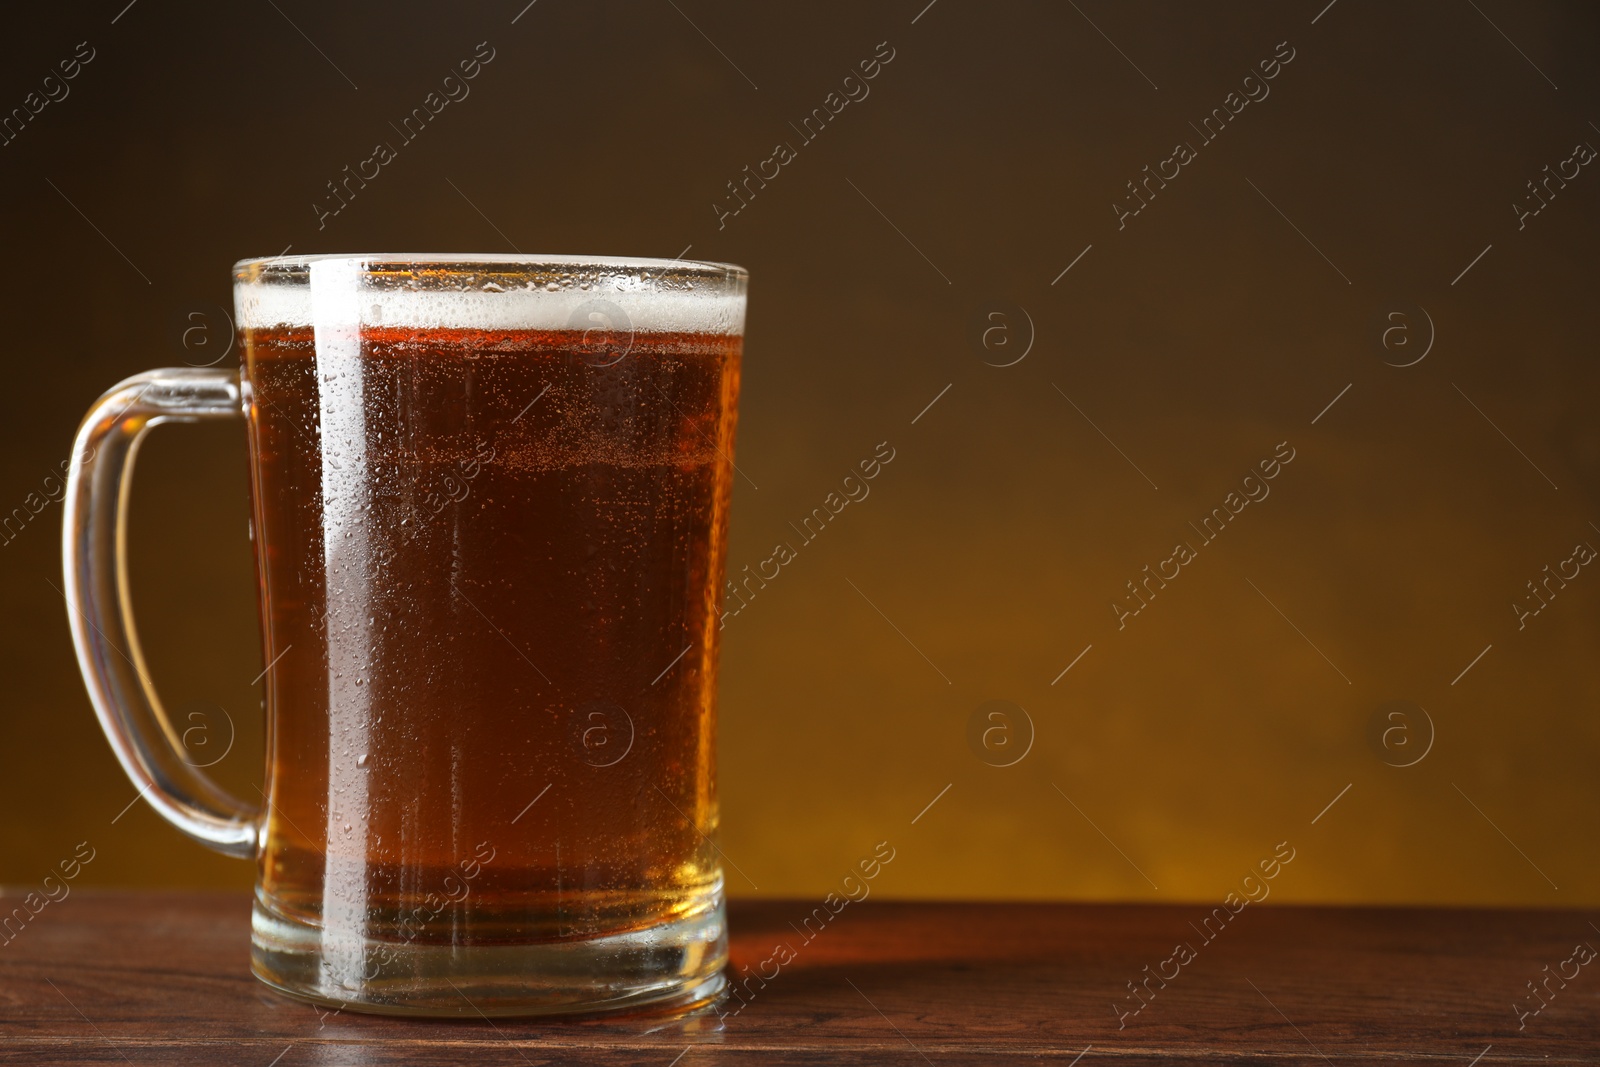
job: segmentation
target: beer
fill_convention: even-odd
[[[365,439],[330,443],[320,416],[316,340],[308,328],[247,330],[243,337],[255,461],[254,512],[269,672],[271,842],[260,858],[263,903],[295,922],[320,924],[329,852],[361,855],[366,936],[380,942],[463,944],[586,938],[648,928],[704,909],[719,897],[713,746],[717,600],[723,561],[740,338],[686,333],[642,334],[609,366],[576,331],[362,328],[358,358]],[[323,509],[324,464],[361,453],[367,486],[358,511],[332,524]],[[330,721],[329,693],[359,694],[348,722]],[[329,575],[325,536],[359,544]],[[340,632],[362,645],[338,664]],[[433,917],[449,883],[461,898]]]

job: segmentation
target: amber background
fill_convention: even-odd
[[[293,251],[508,251],[705,257],[742,263],[753,273],[738,465],[731,560],[754,564],[883,440],[898,452],[876,482],[724,631],[721,753],[724,830],[733,893],[822,895],[881,839],[897,850],[873,891],[894,896],[1217,900],[1281,840],[1297,849],[1274,900],[1598,904],[1600,576],[1586,570],[1520,633],[1510,605],[1529,579],[1600,533],[1593,268],[1600,175],[1587,168],[1519,233],[1511,206],[1542,168],[1599,139],[1592,8],[1579,4],[1308,2],[1245,5],[888,3],[884,4],[562,3],[462,5],[110,3],[14,11],[0,47],[0,106],[11,108],[83,39],[98,55],[0,156],[7,389],[0,393],[0,505],[18,507],[66,454],[77,419],[102,389],[144,368],[213,358],[181,334],[188,312],[229,303],[228,266],[239,257]],[[59,586],[59,504],[0,548],[5,610],[0,619],[0,882],[27,887],[86,838],[98,851],[80,884],[246,886],[252,872],[177,835],[134,797],[96,727],[74,664]],[[132,547],[136,604],[155,678],[174,709],[224,708],[239,738],[216,772],[245,795],[260,778],[259,651],[249,549],[242,426],[164,429],[148,444],[134,490]],[[1109,604],[1283,440],[1297,459],[1121,633]],[[319,233],[311,203],[483,40],[497,57],[398,159]],[[1120,233],[1110,204],[1285,39],[1297,58]],[[712,203],[886,39],[896,58],[748,207],[719,231]],[[1388,767],[1365,734],[1373,709],[1394,698],[1421,703],[1437,728],[1433,747],[1415,767]],[[988,767],[968,745],[968,717],[994,699],[1017,701],[1037,727],[1033,747],[1015,767]],[[1014,367],[971,339],[990,300],[1027,309],[1037,339]],[[1422,307],[1438,333],[1427,359],[1403,370],[1384,363],[1385,313]]]

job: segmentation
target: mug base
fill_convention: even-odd
[[[257,899],[252,914],[252,972],[265,984],[285,994],[340,1011],[430,1017],[500,1017],[592,1014],[645,1008],[687,1010],[709,1003],[726,989],[727,940],[724,907],[719,893],[711,906],[690,917],[619,935],[554,943],[473,945],[465,952],[459,947],[369,940],[340,946],[340,956],[357,960],[355,981],[342,980],[326,958],[320,928],[278,916]]]

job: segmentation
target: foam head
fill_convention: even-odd
[[[680,332],[743,335],[747,273],[730,264],[675,260],[475,255],[344,255],[271,258],[239,262],[235,267],[235,302],[239,328],[370,326],[489,330],[599,329],[645,333]]]

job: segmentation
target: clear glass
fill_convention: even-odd
[[[354,1010],[427,1015],[519,1015],[703,1002],[722,990],[726,947],[714,767],[718,635],[747,275],[731,265],[677,261],[479,256],[318,256],[245,261],[234,268],[243,371],[161,370],[127,380],[98,401],[80,431],[67,497],[64,569],[79,661],[106,734],[140,792],[179,829],[223,852],[258,859],[251,962],[258,977],[285,992]],[[268,769],[264,809],[225,795],[189,764],[143,668],[126,593],[122,508],[139,439],[157,422],[241,416],[247,420],[266,685]]]

